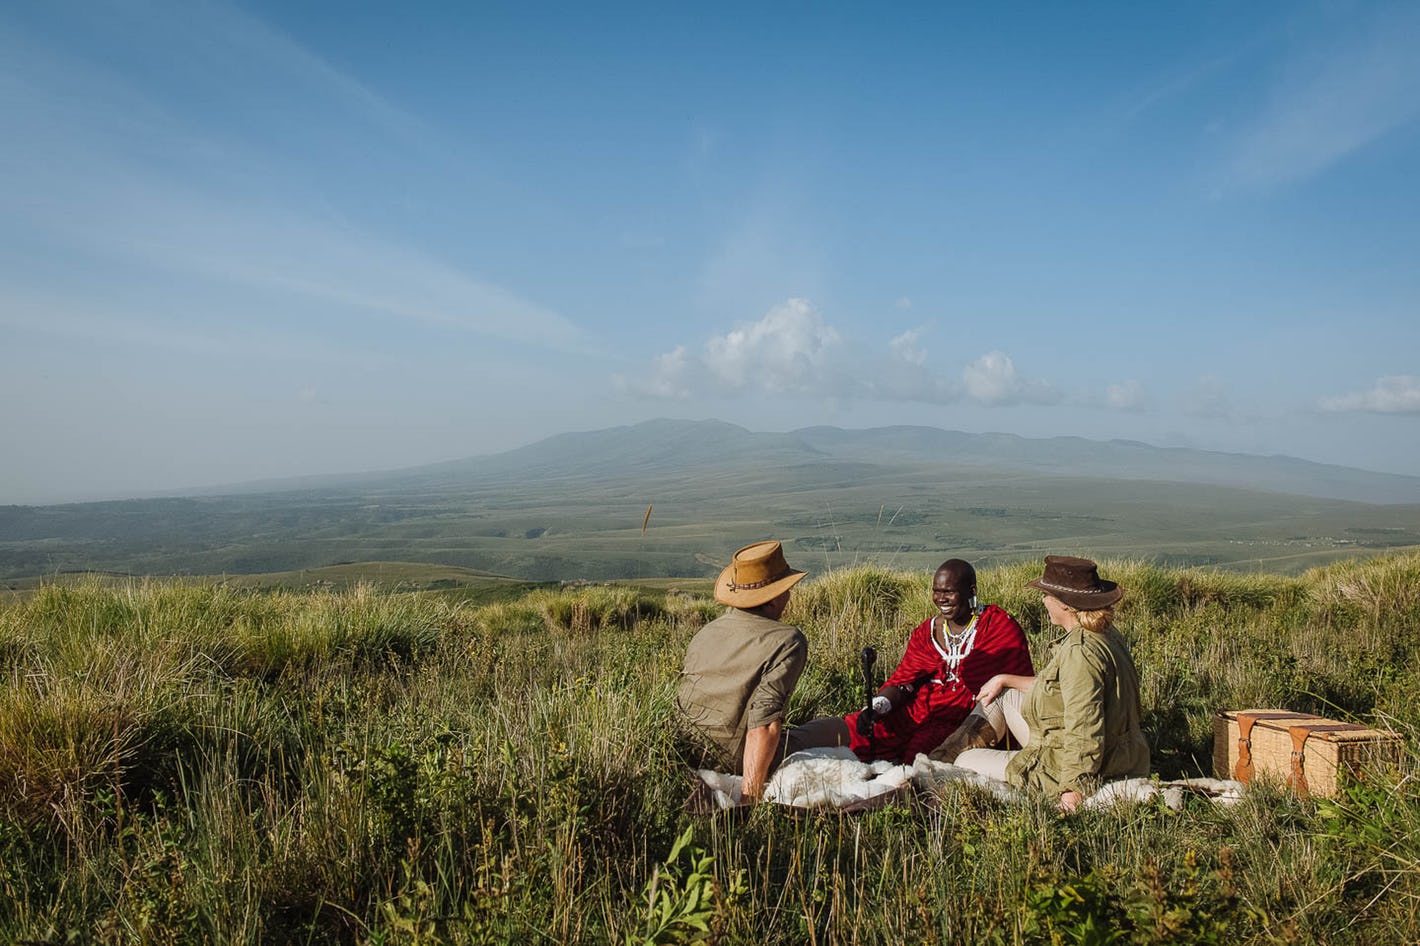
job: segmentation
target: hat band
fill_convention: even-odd
[[[791,573],[792,569],[787,568],[777,575],[761,581],[749,583],[737,583],[732,580],[728,584],[729,590],[733,591],[752,590],[762,588],[780,580]]]
[[[1046,589],[1073,594],[1090,595],[1108,593],[1109,589],[1098,588],[1088,589],[1083,589],[1055,584],[1047,581],[1042,578],[1037,581],[1038,586]]]

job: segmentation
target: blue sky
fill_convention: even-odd
[[[121,496],[279,476],[391,468],[503,450],[554,434],[666,417],[722,418],[756,430],[913,424],[1039,436],[1064,434],[1297,457],[1420,475],[1420,3],[984,4],[539,4],[50,0],[0,5],[0,443],[0,504]]]

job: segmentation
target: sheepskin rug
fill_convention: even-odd
[[[766,784],[765,800],[794,808],[862,809],[914,789],[936,794],[952,783],[972,785],[1006,802],[1023,801],[1022,793],[1004,782],[956,765],[936,762],[919,753],[911,766],[883,762],[863,763],[846,747],[808,749],[787,757]],[[1203,796],[1223,804],[1235,804],[1242,796],[1244,785],[1239,782],[1211,779],[1185,779],[1162,783],[1156,778],[1136,778],[1108,783],[1084,802],[1085,808],[1105,808],[1118,804],[1148,801],[1161,795],[1169,808],[1180,809],[1187,795]],[[716,807],[723,810],[741,805],[741,777],[702,769],[695,773],[710,789]]]

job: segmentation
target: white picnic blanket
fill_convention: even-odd
[[[1185,797],[1190,794],[1207,798],[1217,804],[1229,806],[1239,803],[1242,799],[1245,788],[1244,782],[1206,778],[1189,778],[1162,782],[1155,777],[1138,777],[1107,783],[1083,802],[1084,807],[1098,809],[1121,803],[1133,803],[1147,801],[1162,794],[1165,803],[1171,810],[1181,809]]]
[[[846,808],[912,785],[916,790],[939,791],[950,782],[975,786],[1004,801],[1023,801],[1023,793],[1006,783],[956,765],[937,762],[920,753],[911,765],[896,765],[886,762],[863,763],[846,747],[808,749],[787,757],[766,784],[765,800],[795,808]],[[1161,794],[1169,808],[1180,809],[1187,794],[1201,795],[1223,804],[1234,804],[1241,799],[1244,788],[1241,782],[1199,778],[1164,782],[1154,778],[1135,778],[1108,783],[1084,801],[1084,807],[1098,809],[1121,803],[1147,801]],[[711,789],[716,806],[723,810],[741,805],[741,777],[702,769],[695,774]]]

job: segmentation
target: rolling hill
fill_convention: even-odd
[[[785,433],[756,433],[721,421],[660,421],[554,437],[504,453],[382,473],[249,484],[211,494],[50,506],[0,506],[0,578],[93,569],[146,574],[265,573],[366,561],[424,563],[471,568],[526,580],[705,577],[738,545],[767,536],[783,537],[794,554],[818,567],[868,560],[897,567],[927,567],[952,554],[984,561],[1018,559],[1058,551],[1137,556],[1164,562],[1292,571],[1357,552],[1420,544],[1420,479],[1295,460],[1066,438],[1041,439],[907,427],[849,430],[819,426]],[[655,507],[646,533],[640,527],[648,504]]]

